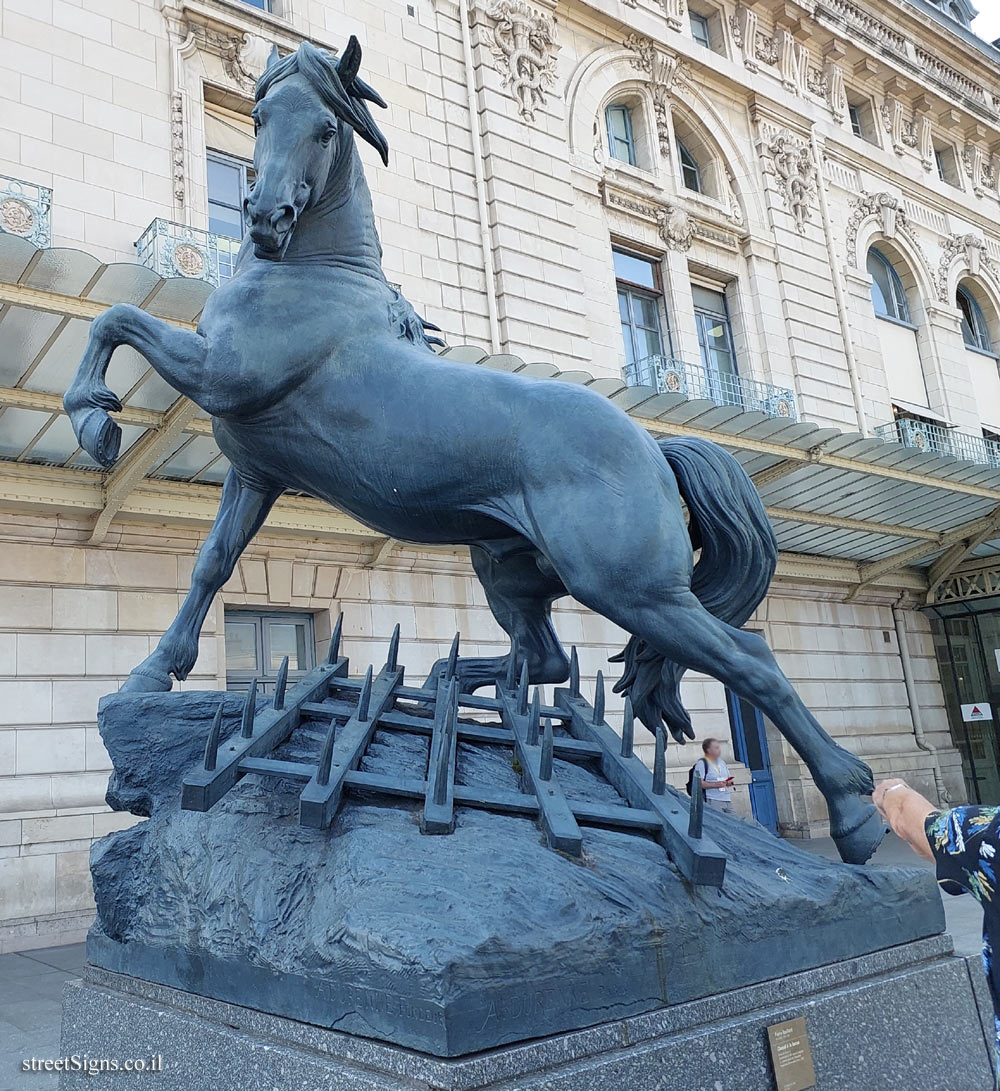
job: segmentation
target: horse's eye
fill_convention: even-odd
[[[328,146],[331,142],[336,134],[336,127],[330,126],[323,131],[320,139],[323,146]]]

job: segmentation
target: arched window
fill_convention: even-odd
[[[956,301],[961,313],[961,326],[964,343],[969,348],[985,352],[992,353],[993,349],[989,330],[985,316],[979,304],[965,286],[959,286],[957,290]]]
[[[880,317],[904,323],[911,324],[910,313],[902,282],[891,261],[877,248],[872,247],[868,252],[867,269],[872,278],[871,295],[875,313]]]
[[[637,162],[636,149],[633,129],[631,108],[626,103],[613,103],[607,107],[605,113],[610,155],[617,160],[635,166]]]
[[[699,193],[704,192],[700,167],[698,161],[683,141],[679,137],[676,142],[681,171],[682,182],[686,188]]]

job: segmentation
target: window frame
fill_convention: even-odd
[[[679,136],[675,136],[675,144],[676,144],[682,184],[684,188],[690,191],[705,195],[704,182],[701,166],[687,145]],[[687,171],[692,171],[697,185],[693,187],[687,183]]]
[[[638,159],[632,117],[632,107],[626,102],[618,100],[608,104],[605,109],[605,125],[609,154],[616,161],[634,167],[638,167]],[[622,159],[616,152],[616,143],[621,143],[623,139],[613,134],[611,119],[613,112],[620,112],[624,119],[624,126],[626,134],[624,141],[628,154],[628,159]]]
[[[230,669],[228,662],[228,646],[226,668],[226,690],[245,691],[253,679],[257,680],[259,693],[273,692],[277,671],[270,669],[271,643],[270,628],[275,625],[286,624],[303,624],[305,628],[304,647],[305,667],[289,667],[288,680],[298,680],[316,665],[314,616],[309,613],[230,608],[224,611],[223,628],[230,624],[252,624],[255,629],[255,652],[258,666],[254,669]]]
[[[275,14],[273,7],[274,0],[240,0],[240,2],[248,6],[269,14]]]
[[[714,52],[712,40],[710,20],[710,16],[689,9],[689,22],[692,39],[698,44]],[[704,35],[704,41],[696,32],[696,25],[701,29]]]
[[[618,306],[627,368],[632,368],[638,377],[641,363],[654,354],[666,358],[672,358],[672,345],[669,318],[666,309],[666,299],[659,261],[649,255],[631,250],[623,246],[614,245],[612,249],[613,264],[616,253],[647,263],[652,269],[654,288],[621,277],[615,272],[616,300]],[[657,326],[655,330],[660,346],[660,352],[639,354],[636,336],[637,329],[647,331],[652,328],[636,320],[633,299],[637,297],[653,301],[656,310]],[[624,293],[627,300],[629,334],[626,339],[626,321],[621,314],[621,300]]]
[[[879,146],[878,131],[873,104],[869,97],[865,96],[860,98],[848,98],[847,116],[852,133],[856,138],[874,146]]]
[[[908,298],[901,278],[893,263],[876,245],[871,245],[866,256],[866,270],[872,279],[870,294],[874,313],[877,318],[916,330],[917,326],[913,321]],[[886,300],[884,291],[869,268],[869,264],[873,256],[882,266],[886,273],[890,289],[890,299]],[[876,287],[880,297],[884,300],[887,307],[892,306],[892,313],[879,311],[875,293]]]
[[[247,228],[243,204],[252,187],[253,162],[209,148],[206,152],[206,191],[210,233],[240,242],[246,234]],[[239,172],[240,204],[235,206],[212,197],[208,171],[208,164],[213,162],[232,169],[236,168]],[[211,229],[211,210],[214,205],[237,212],[242,228],[242,234],[238,237]]]
[[[721,310],[716,310],[695,304],[693,308],[702,365],[710,376],[732,375],[737,377],[740,373],[736,350],[733,326],[726,287],[710,286],[693,282],[693,287],[699,287],[717,294],[721,300]],[[714,360],[710,360],[710,347],[707,327],[709,323],[717,324],[721,321],[725,332],[725,337],[733,370],[726,372],[722,371]]]
[[[960,283],[956,290],[956,302],[961,314],[961,327],[964,345],[967,350],[998,359],[1000,355],[994,350],[987,320],[981,306],[970,291]],[[966,325],[975,342],[971,344],[966,335]],[[962,303],[963,298],[968,306],[968,315]]]

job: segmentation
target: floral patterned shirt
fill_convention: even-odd
[[[1000,864],[1000,807],[965,806],[942,812],[934,812],[926,818],[925,829],[936,860],[938,881],[950,893],[968,892],[980,902],[984,911],[983,958],[994,1009],[994,1041],[998,1091],[1000,1091],[1000,960],[993,960],[994,944],[1000,940],[1000,899],[997,895],[997,870]]]

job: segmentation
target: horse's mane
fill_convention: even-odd
[[[295,73],[304,75],[324,103],[338,118],[348,124],[377,150],[384,164],[388,165],[388,141],[375,122],[366,102],[372,102],[384,108],[386,104],[379,94],[357,76],[361,58],[361,46],[353,35],[339,59],[307,42],[302,42],[297,51],[279,59],[274,55],[256,84],[255,101],[259,102],[276,83]]]

